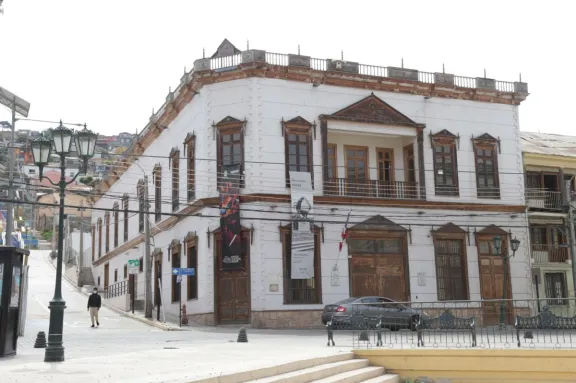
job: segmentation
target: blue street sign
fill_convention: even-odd
[[[195,268],[173,268],[172,270],[172,274],[178,276],[186,275],[189,276],[194,276],[195,274]]]

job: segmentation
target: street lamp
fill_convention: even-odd
[[[511,244],[512,254],[508,257],[505,252],[501,252],[502,240],[500,236],[493,237],[493,245],[497,256],[501,255],[503,259],[504,276],[503,277],[503,285],[502,302],[500,308],[500,327],[505,329],[506,323],[506,307],[507,291],[508,269],[508,260],[516,255],[514,254],[518,249],[521,241],[515,238],[511,240]]]
[[[64,126],[61,121],[59,126],[48,131],[49,138],[44,134],[30,143],[35,164],[39,167],[39,177],[41,182],[43,178],[43,168],[48,163],[52,149],[60,158],[60,164],[61,174],[59,182],[55,183],[48,178],[48,180],[53,186],[58,187],[60,196],[59,209],[58,245],[57,256],[56,279],[54,296],[49,305],[50,313],[48,340],[45,355],[45,362],[64,362],[63,329],[65,302],[62,296],[61,282],[62,276],[64,210],[65,206],[65,192],[66,186],[74,182],[79,174],[86,172],[88,159],[93,157],[97,135],[86,128],[76,132]],[[65,158],[70,153],[72,140],[76,140],[76,146],[79,156],[83,161],[83,167],[70,181],[66,183],[65,170]]]

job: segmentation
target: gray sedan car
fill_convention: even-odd
[[[420,318],[428,315],[425,312],[411,308],[388,298],[371,296],[366,297],[349,298],[330,305],[326,305],[322,314],[322,322],[325,324],[330,321],[334,324],[345,327],[346,323],[350,321],[350,316],[355,313],[360,313],[364,316],[375,320],[381,319],[383,327],[395,331],[402,329],[416,330],[416,326]]]

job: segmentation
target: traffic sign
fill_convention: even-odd
[[[140,260],[136,259],[132,260],[128,260],[128,264],[129,274],[138,274],[140,269]]]
[[[183,276],[181,275],[194,276],[195,274],[195,268],[173,268],[172,270],[172,274],[176,276]]]

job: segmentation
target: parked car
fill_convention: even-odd
[[[421,310],[414,309],[388,298],[380,297],[371,296],[367,297],[349,298],[330,305],[326,305],[322,314],[322,323],[326,325],[329,321],[343,327],[350,323],[350,316],[355,313],[360,313],[364,316],[376,320],[381,319],[383,327],[395,331],[402,329],[409,329],[415,332],[417,324],[421,317],[429,316]]]

